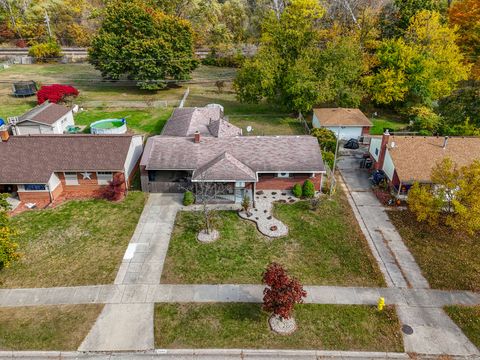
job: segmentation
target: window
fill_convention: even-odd
[[[235,184],[235,188],[245,188],[245,182],[239,181],[241,182],[236,182]]]
[[[46,185],[44,184],[25,184],[24,186],[24,190],[27,191],[46,191]]]
[[[113,173],[111,172],[97,172],[97,177],[99,186],[100,185],[107,185],[109,181],[112,181],[113,179]]]
[[[68,185],[78,185],[78,177],[76,172],[65,172],[64,174],[65,180],[65,184]]]
[[[291,177],[290,173],[286,172],[284,173],[278,173],[277,176],[279,178],[287,178]]]

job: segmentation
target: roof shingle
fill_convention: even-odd
[[[45,102],[41,105],[37,106],[26,113],[18,117],[17,124],[24,121],[33,121],[44,124],[51,125],[70,112],[72,110],[64,106],[52,103]]]
[[[0,162],[1,166],[0,177],[0,183],[7,184],[38,183],[47,183],[54,171],[123,171],[132,138],[133,137],[129,135],[29,135],[27,136],[13,136],[6,142],[0,142]]]
[[[356,126],[369,127],[373,126],[372,122],[358,109],[342,108],[314,108],[314,113],[319,121],[321,126]]]

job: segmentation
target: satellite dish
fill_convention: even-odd
[[[247,127],[246,129],[248,133],[252,132],[253,130],[252,126],[247,126]]]

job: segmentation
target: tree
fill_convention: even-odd
[[[445,225],[454,229],[463,231],[472,235],[480,230],[480,194],[478,190],[480,187],[480,160],[475,160],[470,165],[459,168],[455,165],[451,159],[446,158],[433,168],[431,176],[431,181],[433,185],[421,185],[416,182],[409,192],[408,201],[409,207],[416,216],[418,221],[426,221],[432,225],[437,225],[441,219]]]
[[[112,201],[118,201],[122,199],[126,192],[126,187],[124,174],[118,173],[114,175],[112,180],[108,182],[108,186],[104,189],[103,196],[106,199]]]
[[[326,128],[313,128],[310,134],[311,135],[316,137],[323,152],[328,152],[335,153],[336,148],[337,144],[337,140],[334,132]]]
[[[468,79],[469,66],[464,63],[463,55],[456,44],[457,36],[454,30],[442,24],[439,13],[423,10],[411,19],[410,25],[404,38],[383,40],[376,53],[378,65],[373,73],[364,79],[365,84],[369,87],[372,99],[379,104],[385,104],[400,103],[414,105],[424,105],[431,106],[432,102],[449,95],[455,90],[459,81]]]
[[[136,81],[138,86],[143,89],[154,90],[166,87],[168,80],[184,80],[189,78],[189,74],[198,65],[194,57],[193,44],[193,34],[190,24],[186,21],[164,13],[151,7],[140,0],[113,0],[108,3],[103,14],[103,20],[99,32],[92,41],[92,45],[89,51],[89,60],[92,65],[101,72],[104,78],[118,80],[123,76]]]
[[[307,296],[307,294],[298,280],[289,276],[283,267],[279,264],[274,262],[269,265],[263,275],[262,283],[268,286],[268,287],[264,289],[263,308],[266,311],[271,312],[275,315],[283,319],[290,319],[294,308],[295,304],[303,302],[303,298]]]
[[[458,27],[458,35],[457,43],[458,45],[466,55],[467,60],[473,64],[472,73],[473,77],[480,81],[480,3],[476,0],[458,0],[460,1],[455,1],[449,10],[449,20],[451,24]]]
[[[37,94],[37,100],[38,104],[41,104],[48,100],[51,103],[64,103],[69,101],[75,98],[79,95],[79,91],[75,87],[67,85],[55,84],[50,85],[46,85],[41,87]]]
[[[234,83],[238,98],[243,102],[257,103],[263,100],[282,105],[293,111],[309,112],[316,103],[333,102],[340,106],[357,106],[362,96],[361,88],[357,86],[359,78],[363,71],[362,53],[358,39],[351,37],[346,38],[338,37],[327,40],[322,37],[323,33],[320,21],[325,11],[315,0],[292,0],[279,15],[272,11],[265,19],[258,53],[251,59],[247,59],[239,71]]]
[[[463,87],[449,96],[444,98],[439,101],[438,112],[444,120],[442,125],[443,125],[443,134],[460,135],[474,135],[455,131],[455,129],[464,128],[467,122],[472,128],[480,129],[480,84],[476,84],[468,87]]]
[[[411,125],[412,130],[416,131],[421,132],[422,135],[430,135],[438,133],[438,131],[441,125],[442,118],[437,114],[430,108],[425,106],[419,106],[408,109],[408,115],[410,119]]]
[[[9,217],[8,212],[11,208],[10,204],[7,201],[8,194],[0,194],[0,269],[8,267],[15,261],[19,259],[21,255],[17,252],[18,244],[13,240],[18,234],[17,229],[12,225]]]

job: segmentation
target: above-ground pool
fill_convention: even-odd
[[[106,119],[104,120],[96,121],[90,125],[90,130],[92,134],[123,134],[127,132],[127,128],[125,119]]]

